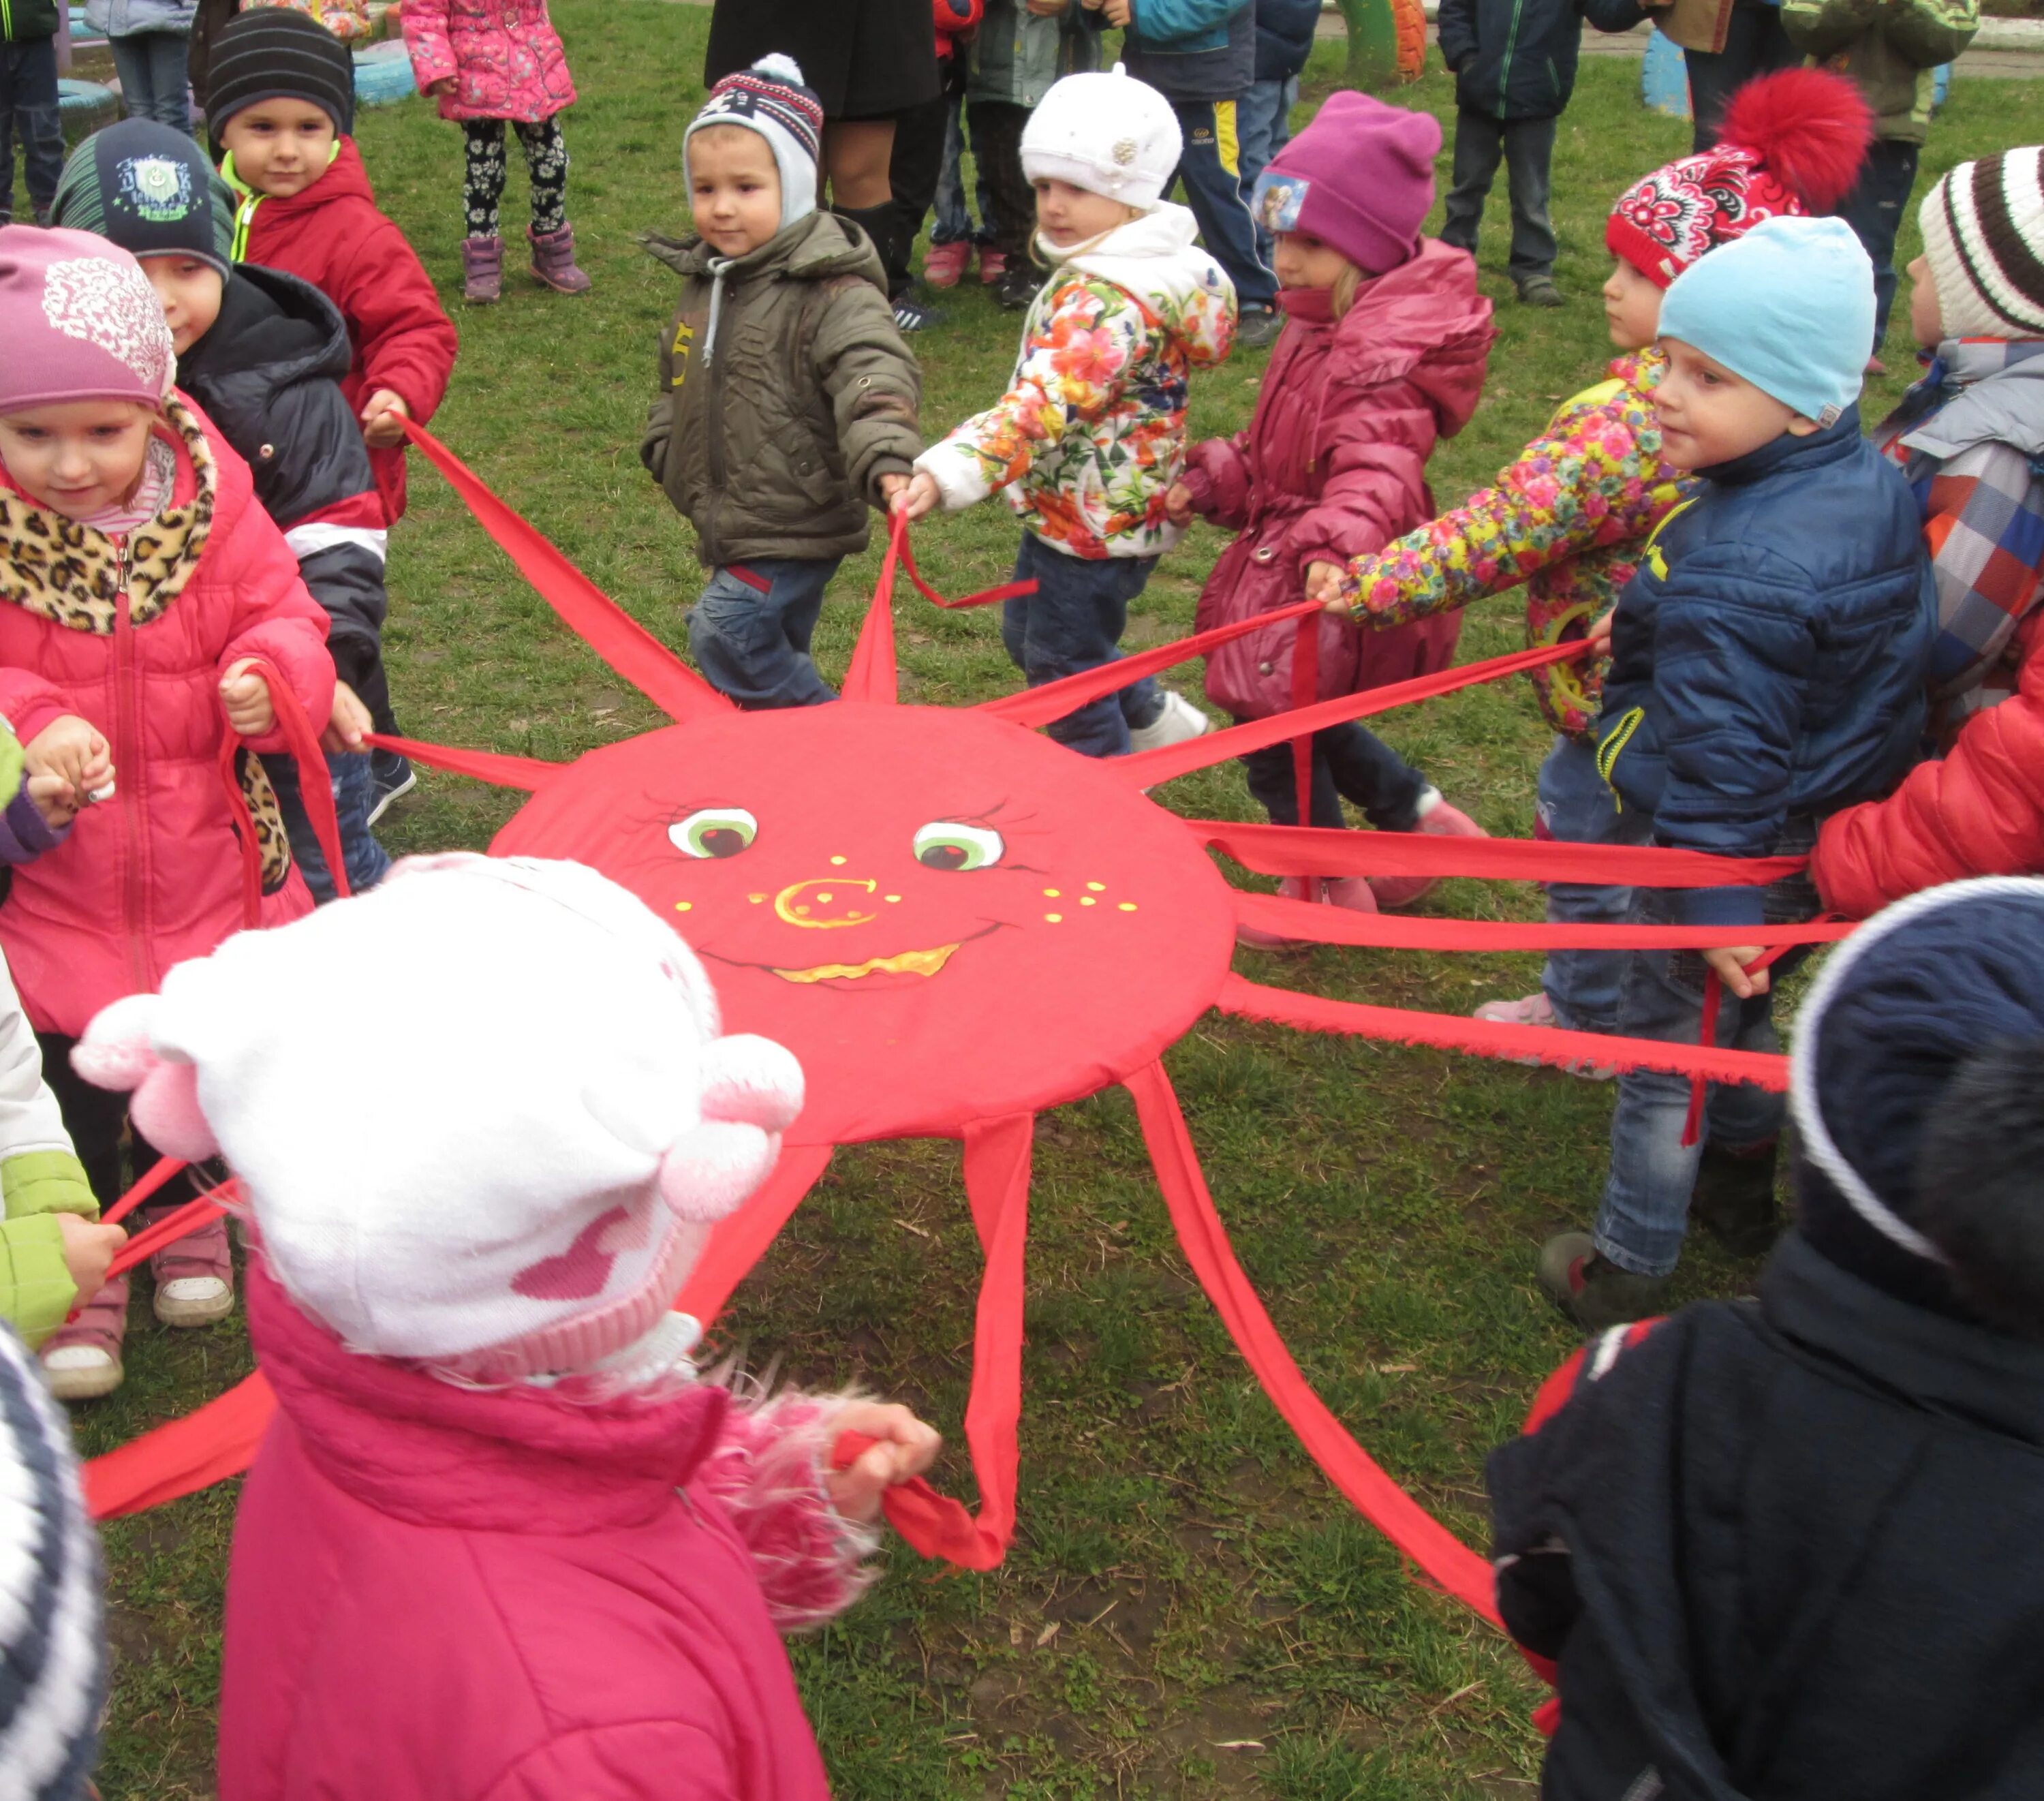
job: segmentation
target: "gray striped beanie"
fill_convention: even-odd
[[[2025,147],[1957,166],[1935,183],[1919,207],[1919,223],[1941,310],[1946,337],[2044,337],[2044,148]]]
[[[106,1688],[100,1560],[97,1538],[86,1514],[78,1467],[66,1422],[40,1379],[33,1360],[10,1330],[0,1325],[0,1796],[6,1801],[73,1801],[83,1795],[97,1755],[98,1725]]]

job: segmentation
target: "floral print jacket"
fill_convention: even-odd
[[[1485,490],[1374,554],[1356,558],[1348,566],[1353,610],[1359,622],[1382,627],[1401,625],[1526,583],[1528,646],[1581,636],[1588,624],[1613,605],[1634,572],[1639,547],[1685,491],[1676,472],[1660,460],[1660,436],[1650,395],[1667,366],[1660,352],[1650,349],[1614,360],[1608,379],[1578,394],[1558,409],[1546,429]],[[1563,734],[1585,736],[1597,714],[1601,671],[1569,664],[1531,672],[1543,712]]]
[[[962,509],[1001,489],[1028,529],[1064,552],[1087,559],[1155,557],[1183,535],[1165,519],[1164,496],[1183,469],[1189,370],[1220,362],[1231,348],[1237,310],[1231,284],[1214,263],[1194,245],[1192,214],[1169,202],[1116,230],[1055,271],[1030,309],[1010,389],[993,407],[966,420],[917,460],[938,482],[947,510]]]

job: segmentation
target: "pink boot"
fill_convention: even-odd
[[[1372,914],[1378,911],[1378,902],[1368,882],[1357,877],[1323,878],[1319,883],[1320,902]],[[1237,943],[1248,948],[1270,949],[1285,948],[1308,941],[1291,939],[1247,926],[1238,926]],[[1302,901],[1307,899],[1308,879],[1289,876],[1281,881],[1279,891],[1282,898]]]
[[[491,304],[501,299],[502,239],[498,235],[465,237],[462,244],[464,301],[471,304]]]
[[[1484,1022],[1541,1027],[1555,1027],[1560,1024],[1546,993],[1543,991],[1516,1000],[1486,1002],[1474,1009],[1473,1017]],[[1567,1072],[1589,1080],[1604,1081],[1611,1079],[1617,1073],[1616,1065],[1581,1057],[1562,1066]],[[1498,1060],[1540,1068],[1543,1060],[1535,1056],[1503,1057]]]
[[[68,1403],[101,1398],[117,1390],[125,1376],[121,1358],[129,1291],[129,1280],[125,1275],[111,1280],[80,1307],[76,1317],[46,1339],[39,1350],[48,1385],[55,1398]]]
[[[1468,816],[1446,803],[1438,791],[1429,787],[1418,802],[1417,831],[1427,835],[1482,838],[1489,835]],[[1437,886],[1439,878],[1420,876],[1384,876],[1369,879],[1378,906],[1389,910],[1412,905]]]
[[[171,1243],[149,1260],[156,1287],[153,1305],[156,1318],[166,1326],[179,1328],[202,1327],[228,1316],[234,1304],[233,1276],[227,1220],[221,1218]]]
[[[578,295],[589,291],[593,285],[591,278],[576,264],[572,226],[564,223],[556,232],[538,235],[528,228],[532,254],[531,271],[540,282],[560,293]]]

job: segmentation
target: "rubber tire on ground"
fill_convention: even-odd
[[[376,44],[354,56],[354,86],[358,104],[372,106],[392,104],[410,96],[417,92],[417,83],[408,51],[401,40]]]
[[[102,84],[63,77],[59,83],[62,128],[67,147],[73,146],[94,132],[121,117],[121,102],[113,89]]]

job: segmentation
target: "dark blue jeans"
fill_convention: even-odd
[[[1004,646],[1033,687],[1118,660],[1128,602],[1143,591],[1157,558],[1089,560],[1058,552],[1025,530],[1014,568],[1013,579],[1037,581],[1035,594],[1003,603],[1001,631]],[[1101,757],[1126,754],[1130,749],[1129,729],[1155,723],[1164,708],[1164,697],[1153,679],[1146,677],[1118,693],[1089,703],[1047,727],[1049,736],[1083,754]]]
[[[1274,274],[1260,254],[1254,220],[1242,190],[1236,102],[1184,102],[1174,106],[1183,136],[1183,150],[1176,174],[1207,248],[1231,279],[1241,307],[1267,309],[1274,306],[1278,287]]]
[[[1877,314],[1872,350],[1877,353],[1886,337],[1890,313],[1898,284],[1893,254],[1900,224],[1916,178],[1921,147],[1915,144],[1877,140],[1869,147],[1858,183],[1838,209],[1838,215],[1850,225],[1874,265]]]
[[[373,834],[367,821],[374,792],[370,756],[360,754],[328,754],[326,760],[337,817],[344,863],[352,893],[363,893],[381,882],[392,860]],[[262,760],[277,795],[294,857],[316,902],[322,905],[336,897],[326,861],[304,803],[296,762],[289,756],[267,756]]]
[[[188,71],[189,35],[186,32],[148,31],[110,39],[110,44],[128,117],[151,118],[187,136],[191,132]]]
[[[1485,205],[1501,160],[1506,167],[1512,226],[1508,271],[1516,282],[1551,275],[1558,248],[1550,217],[1552,157],[1557,118],[1500,120],[1466,107],[1458,110],[1450,193],[1447,199],[1442,241],[1475,255]]]
[[[1254,82],[1238,103],[1239,185],[1246,202],[1251,198],[1257,178],[1290,140],[1289,115],[1298,98],[1299,81],[1297,75],[1284,79],[1265,79]],[[1259,221],[1255,222],[1256,239],[1262,262],[1273,267],[1274,239]]]
[[[690,651],[705,675],[720,691],[748,710],[821,704],[837,698],[816,669],[809,649],[827,586],[842,561],[841,558],[758,560],[714,569],[688,620]]]
[[[966,134],[962,92],[953,92],[948,100],[943,156],[935,202],[931,244],[936,245],[969,241],[978,244],[991,241],[994,205],[990,183],[983,171],[978,173],[974,194],[984,226],[975,225],[968,206],[962,163]],[[973,133],[975,161],[979,161],[979,134],[975,128]]]
[[[1314,733],[1309,824],[1322,829],[1343,829],[1347,825],[1340,803],[1344,798],[1360,808],[1372,825],[1380,829],[1411,831],[1418,825],[1417,804],[1427,786],[1424,777],[1362,725],[1350,721]],[[1251,752],[1243,758],[1251,791],[1276,825],[1298,825],[1296,779],[1292,745],[1283,743]]]
[[[1781,7],[1769,0],[1736,0],[1727,21],[1724,49],[1716,53],[1686,49],[1684,53],[1692,108],[1692,152],[1699,154],[1716,145],[1725,106],[1733,92],[1755,76],[1800,64],[1803,53],[1791,42],[1781,23]]]
[[[64,157],[55,39],[44,38],[0,44],[0,220],[11,216],[14,179],[13,139],[17,129],[22,142],[26,185],[32,205],[38,215],[46,214],[53,201]]]

